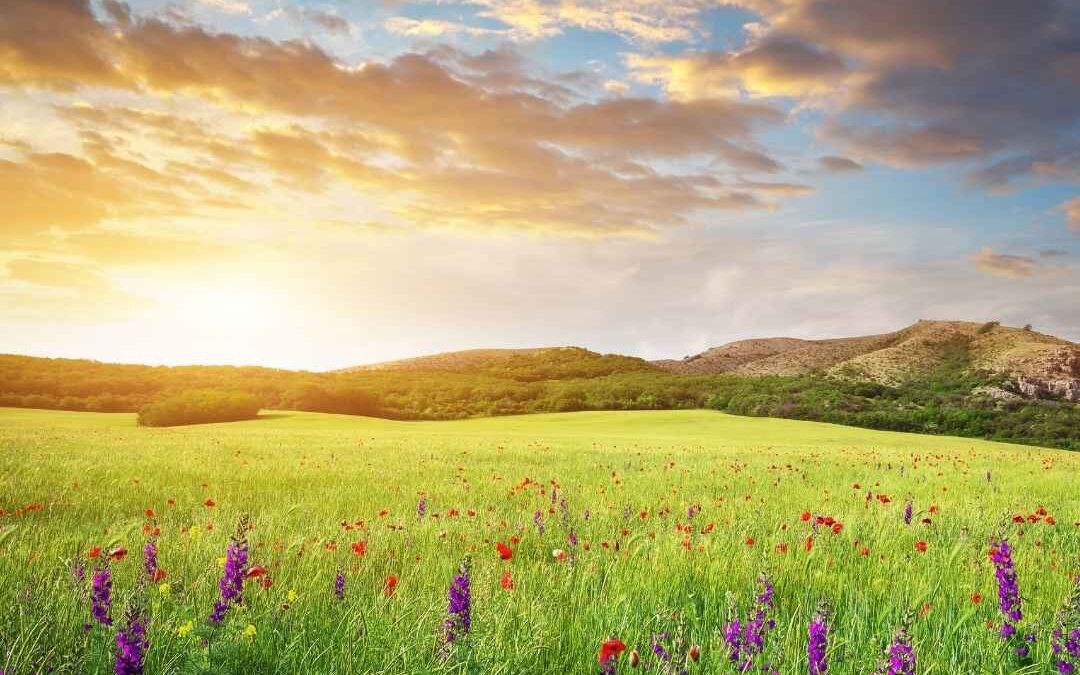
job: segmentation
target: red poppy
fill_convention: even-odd
[[[155,517],[155,513],[153,509],[152,508],[148,508],[145,510],[145,514],[147,518],[153,518]]]
[[[500,559],[504,560],[504,561],[512,559],[513,554],[512,550],[503,542],[498,542],[496,546]]]
[[[927,541],[920,540],[915,543],[915,549],[920,552],[927,552],[928,547]]]
[[[351,549],[353,553],[359,557],[364,557],[366,553],[367,547],[367,542],[362,540],[355,542],[351,545]]]
[[[515,585],[510,572],[508,571],[504,571],[501,577],[500,582],[501,587],[507,590],[514,590]]]
[[[841,532],[842,528],[842,524],[838,522],[837,522],[832,525],[832,530],[834,534],[838,534]]]
[[[273,583],[272,579],[268,574],[259,579],[259,584],[265,591],[272,587]]]
[[[808,536],[805,540],[804,545],[804,549],[808,552],[812,551],[813,545],[813,536]]]
[[[606,664],[612,660],[617,658],[627,647],[620,639],[612,638],[603,642],[600,648],[598,656],[598,660],[601,665]]]
[[[805,511],[801,514],[800,519],[804,522],[808,522],[811,518],[811,514],[809,511]]]
[[[981,594],[977,592],[971,594],[970,600],[974,604],[980,604],[983,598]]]
[[[749,547],[750,547],[754,546],[755,542],[754,538],[752,537],[747,537],[745,541],[745,545]]]
[[[216,502],[211,498],[207,498],[203,503],[203,505],[207,508],[212,508],[216,506]]]
[[[253,566],[247,570],[245,574],[245,578],[249,579],[258,578],[266,575],[267,571],[264,567],[258,566]]]
[[[100,546],[94,546],[89,549],[87,554],[89,558],[94,559],[98,558],[101,554],[102,550]]]
[[[697,644],[690,647],[689,654],[688,654],[690,659],[694,662],[698,661],[700,657],[700,648]]]
[[[108,558],[111,560],[120,561],[127,555],[127,551],[123,546],[119,546],[108,553]]]
[[[398,576],[391,574],[385,578],[384,585],[384,593],[387,597],[394,595],[396,587],[398,584]]]
[[[152,581],[156,582],[160,582],[164,580],[167,576],[166,571],[161,569],[155,569],[152,575]]]

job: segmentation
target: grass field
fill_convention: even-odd
[[[706,411],[581,413],[436,422],[402,422],[307,413],[273,413],[251,422],[160,429],[137,428],[134,415],[0,409],[0,663],[4,674],[113,672],[117,629],[125,627],[125,607],[139,608],[149,616],[147,673],[596,673],[601,642],[617,636],[628,648],[614,663],[619,672],[631,672],[630,649],[639,652],[646,672],[679,672],[690,645],[700,645],[700,661],[687,664],[691,673],[737,672],[722,631],[734,613],[746,619],[762,572],[775,584],[774,626],[749,673],[767,662],[783,674],[807,673],[807,626],[820,602],[829,602],[828,673],[872,673],[906,614],[921,674],[1051,673],[1050,633],[1056,611],[1072,589],[1080,560],[1080,454],[964,439],[908,435],[777,419],[734,417]],[[1016,665],[999,633],[998,590],[988,551],[992,537],[1005,536],[1012,547],[1023,604],[1022,632],[1038,630],[1029,666]],[[221,623],[210,623],[229,540],[243,514],[250,518],[248,569],[258,567]],[[448,586],[461,560],[471,558],[471,633],[443,647]],[[112,562],[111,628],[91,619],[91,578],[118,546],[129,553]],[[164,579],[147,580],[142,549],[153,537]],[[338,570],[345,579],[342,599],[333,592]],[[497,541],[513,549],[512,560],[500,559]],[[654,638],[673,659],[654,656]],[[910,499],[914,516],[905,525],[903,512]],[[399,579],[392,595],[385,590],[390,575]],[[842,525],[817,525],[819,515]]]

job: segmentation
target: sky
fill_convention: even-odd
[[[0,352],[162,364],[252,364],[320,370],[464,348],[572,345],[651,358],[677,358],[735,339],[770,336],[829,337],[894,331],[921,318],[1003,321],[1080,341],[1080,4],[1070,0],[471,0],[348,0],[3,0],[0,4]]]

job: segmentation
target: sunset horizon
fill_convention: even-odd
[[[1062,0],[894,4],[843,0],[654,1],[282,2],[275,0],[8,0],[0,18],[0,352],[143,363],[254,364],[316,371],[469,348],[571,345],[652,359],[675,358],[739,339],[778,336],[815,338],[889,333],[924,317],[1024,325],[1070,340],[1080,339],[1080,65],[1077,59],[1078,9]]]

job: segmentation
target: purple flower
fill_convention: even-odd
[[[583,520],[589,521],[590,517],[591,517],[591,513],[590,509],[586,508],[583,513]]]
[[[116,654],[113,672],[117,675],[142,675],[146,650],[149,646],[146,637],[146,619],[134,611],[128,617],[126,626],[115,635],[116,649]]]
[[[999,609],[1003,617],[1003,622],[999,635],[1011,645],[1013,653],[1021,660],[1026,660],[1030,654],[1029,644],[1035,641],[1036,637],[1032,632],[1019,637],[1019,625],[1023,618],[1022,604],[1012,551],[1006,539],[1002,539],[991,543],[990,558],[995,568],[995,574],[998,585]]]
[[[215,603],[214,610],[210,617],[211,623],[221,623],[228,608],[242,600],[243,585],[248,559],[248,545],[246,540],[242,538],[233,538],[227,548],[225,565],[222,576],[219,582],[220,596],[219,600]]]
[[[755,657],[765,651],[765,642],[768,634],[776,625],[769,615],[773,608],[774,596],[774,586],[766,576],[762,575],[757,578],[763,589],[755,598],[755,603],[749,620],[743,623],[737,617],[724,626],[724,638],[728,645],[730,662],[737,663],[740,672],[745,672],[751,669]]]
[[[113,625],[110,615],[111,603],[111,591],[112,583],[110,570],[106,567],[96,570],[92,578],[91,609],[92,617],[100,624],[106,626]]]
[[[828,672],[827,658],[828,626],[829,607],[823,604],[817,610],[808,627],[807,651],[809,670],[809,675],[822,675]]]
[[[892,642],[886,650],[885,659],[874,675],[916,675],[916,655],[911,643],[911,638],[906,621],[894,634]]]
[[[906,503],[903,512],[903,521],[905,525],[910,525],[912,520],[913,514],[913,502],[909,500]]]
[[[1051,642],[1052,662],[1059,675],[1072,675],[1080,671],[1080,576],[1078,576],[1072,592],[1057,615],[1055,626],[1051,634]]]
[[[700,507],[696,505],[691,505],[687,510],[687,515],[688,519],[693,519],[700,511]]]
[[[545,529],[543,518],[541,511],[537,510],[534,514],[533,519],[539,534],[539,535],[543,536]]]
[[[422,495],[418,502],[417,507],[417,517],[422,518],[426,515],[427,507],[427,498]]]
[[[157,571],[157,550],[155,541],[151,538],[145,545],[143,550],[144,558],[144,569],[149,579],[153,580]]]
[[[568,534],[568,538],[567,539],[569,547],[573,548],[577,546],[579,541],[578,536],[575,531],[571,529]]]
[[[471,627],[471,588],[469,566],[469,562],[466,558],[460,565],[458,574],[454,576],[448,589],[448,616],[444,623],[444,633],[445,643],[449,645],[468,634]]]
[[[334,595],[339,600],[343,600],[345,596],[345,576],[342,570],[339,569],[336,574],[334,584]]]

